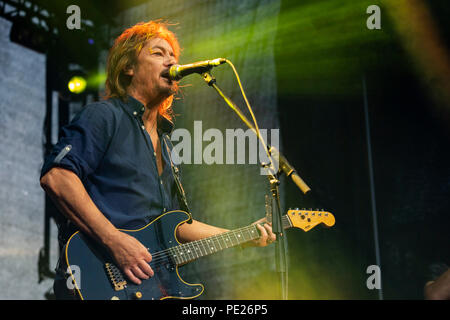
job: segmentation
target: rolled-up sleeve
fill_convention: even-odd
[[[102,102],[97,102],[85,106],[73,119],[69,124],[61,129],[60,138],[58,142],[54,147],[49,155],[45,159],[41,172],[41,177],[54,167],[59,167],[67,169],[74,172],[83,182],[88,175],[94,172],[100,163],[108,147],[114,133],[117,121],[112,105]]]

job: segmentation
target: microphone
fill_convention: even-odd
[[[302,191],[305,194],[311,190],[309,187],[302,179],[298,174],[293,166],[289,164],[289,163],[285,157],[273,146],[269,147],[269,151],[275,161],[277,161],[278,159],[279,168],[284,172],[286,176],[291,178],[292,180]]]
[[[218,66],[226,62],[226,59],[222,58],[215,58],[217,59],[195,62],[190,64],[182,65],[174,65],[170,67],[169,71],[169,75],[168,75],[171,80],[179,80],[184,77],[193,73],[203,73],[210,70],[213,67]]]

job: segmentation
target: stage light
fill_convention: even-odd
[[[86,81],[83,77],[75,76],[73,77],[72,77],[68,83],[68,87],[70,92],[77,94],[79,94],[85,90],[86,88]]]

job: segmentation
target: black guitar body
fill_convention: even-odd
[[[90,300],[106,300],[113,299],[128,300],[132,299],[155,300],[172,298],[185,299],[190,299],[198,297],[203,293],[204,287],[200,284],[189,284],[183,281],[178,273],[178,267],[170,254],[166,254],[167,249],[180,245],[176,238],[176,230],[178,226],[189,219],[189,215],[182,211],[171,211],[162,215],[141,229],[135,230],[120,230],[133,236],[149,249],[153,257],[150,264],[154,272],[154,276],[147,280],[142,280],[141,285],[136,285],[126,278],[114,264],[113,260],[103,248],[79,232],[73,234],[66,245],[65,256],[67,265],[71,267],[72,272],[71,277],[74,283],[74,287],[81,299]]]

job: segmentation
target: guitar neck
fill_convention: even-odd
[[[213,236],[183,244],[169,249],[172,257],[177,264],[180,265],[223,250],[229,248],[237,246],[249,241],[257,239],[260,237],[259,231],[255,225],[251,225],[233,230]],[[282,218],[283,229],[286,229],[292,226],[288,218],[285,214]]]

